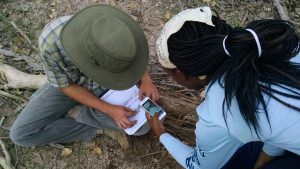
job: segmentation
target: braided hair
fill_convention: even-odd
[[[300,38],[290,22],[281,20],[256,20],[249,23],[246,28],[255,31],[259,39],[262,49],[262,55],[258,58],[257,44],[252,34],[243,28],[233,28],[217,17],[213,16],[212,20],[215,27],[210,26],[203,23],[189,21],[185,23],[179,31],[172,35],[168,40],[168,47],[170,60],[175,64],[177,68],[187,76],[198,76],[207,75],[210,80],[210,87],[213,83],[217,82],[224,88],[225,96],[223,104],[223,116],[226,122],[226,114],[225,106],[230,110],[232,100],[235,96],[242,116],[249,128],[253,127],[257,136],[260,131],[257,114],[258,109],[258,105],[262,105],[269,123],[269,119],[266,102],[264,99],[264,94],[276,100],[282,104],[300,112],[300,108],[293,106],[277,97],[273,94],[281,95],[289,98],[300,99],[300,93],[290,88],[292,88],[300,90],[300,64],[291,62],[290,59],[296,56],[300,50]],[[223,39],[227,36],[225,44],[230,56],[225,53],[223,46]],[[273,89],[271,85],[277,86],[280,90]]]

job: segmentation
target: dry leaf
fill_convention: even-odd
[[[165,14],[165,19],[169,20],[171,18],[171,14],[170,11],[166,11]]]
[[[98,156],[102,154],[102,152],[100,148],[101,147],[97,147],[93,149],[92,154],[97,155]]]
[[[133,9],[137,9],[138,5],[137,3],[133,3],[133,2],[129,4],[128,3],[127,8]]]
[[[56,2],[53,2],[49,5],[51,6],[55,6]]]
[[[114,1],[116,0],[111,0],[110,3],[111,6],[116,6],[118,4]]]
[[[90,149],[95,149],[93,148],[97,147],[97,145],[95,141],[93,141],[89,143],[88,146]]]
[[[52,14],[48,14],[48,17],[51,19],[55,18],[54,17],[54,15]]]
[[[211,4],[211,6],[214,6],[212,7],[216,6],[216,1],[213,1]]]
[[[64,148],[61,153],[62,158],[63,157],[66,157],[70,155],[72,153],[72,149],[68,148]]]
[[[204,3],[205,3],[209,4],[211,1],[212,0],[202,0],[203,2]]]

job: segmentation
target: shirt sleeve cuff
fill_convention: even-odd
[[[159,139],[162,144],[164,144],[168,142],[173,138],[175,138],[173,136],[168,133],[163,133],[160,137]]]
[[[267,144],[265,143],[263,147],[263,150],[267,155],[272,156],[281,156],[284,152],[285,150],[274,146],[269,144]]]

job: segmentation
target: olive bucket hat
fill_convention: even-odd
[[[130,16],[118,9],[107,5],[94,5],[86,8],[80,11],[72,17],[64,27],[61,33],[61,40],[63,46],[71,60],[79,69],[82,72],[92,80],[105,87],[116,90],[123,90],[129,88],[138,82],[145,71],[148,61],[148,47],[146,38],[143,32],[139,26]]]

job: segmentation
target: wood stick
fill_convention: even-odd
[[[10,131],[10,128],[8,127],[0,126],[0,128],[6,131]]]
[[[160,82],[161,85],[166,85],[167,86],[181,88],[186,88],[180,85],[170,83]]]
[[[25,102],[20,105],[18,105],[18,106],[13,112],[13,114],[16,114],[24,108],[28,103],[29,102]]]
[[[11,163],[11,158],[5,146],[4,142],[0,139],[0,143],[2,150],[4,154],[4,158],[3,156],[1,157],[0,158],[0,165],[5,169],[14,169],[14,168]]]
[[[12,21],[10,22],[11,24],[22,37],[31,45],[31,47],[37,51],[39,51],[37,47],[33,44],[26,34],[20,29],[18,28],[16,24]]]
[[[3,91],[1,89],[0,91],[0,95],[1,95],[8,98],[20,101],[25,102],[26,102],[28,101],[22,98],[11,94]]]
[[[5,116],[2,116],[0,120],[0,125],[1,127],[5,119]]]
[[[249,11],[246,11],[246,12],[240,25],[241,26],[243,26],[249,14]]]
[[[281,19],[286,20],[290,20],[289,16],[287,15],[283,7],[280,2],[280,0],[273,0],[274,4],[276,7],[281,18]]]
[[[43,70],[42,65],[37,62],[34,58],[24,55],[20,55],[16,54],[13,52],[8,50],[2,49],[0,47],[0,54],[4,54],[2,55],[9,57],[13,57],[15,61],[16,60],[24,60],[29,66],[33,68],[33,70]]]
[[[182,0],[178,0],[178,3],[181,11],[185,10],[184,9],[184,7],[181,1]]]
[[[149,32],[156,38],[157,38],[156,34],[150,29],[146,26],[142,24],[140,24],[141,27],[145,29]]]
[[[136,159],[138,159],[149,156],[162,153],[165,151],[157,151],[159,152],[155,152],[147,154],[146,154],[142,156],[137,157]]]

